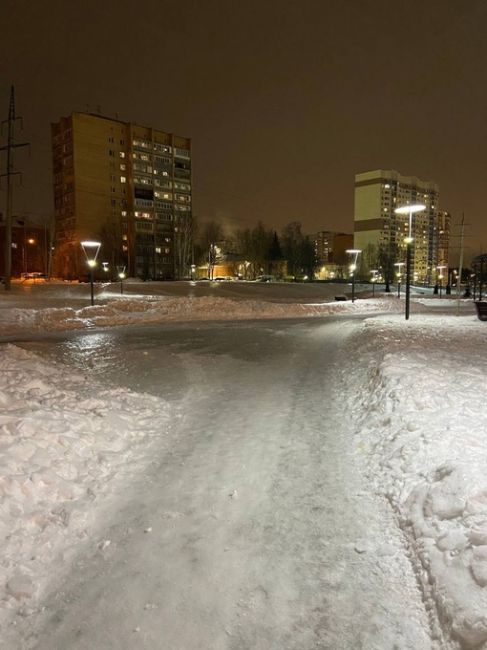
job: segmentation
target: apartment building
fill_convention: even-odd
[[[192,210],[191,173],[191,139],[150,128],[88,113],[73,112],[69,117],[63,117],[51,127],[52,136],[55,225],[53,268],[55,276],[71,279],[84,276],[86,268],[80,242],[85,239],[98,240],[102,243],[98,261],[107,261],[113,271],[119,266],[125,266],[128,275],[149,279],[170,279],[184,274],[190,247],[188,243]]]
[[[413,176],[404,176],[393,170],[376,170],[355,175],[354,234],[354,246],[366,253],[368,259],[375,259],[374,265],[391,265],[396,262],[406,261],[406,245],[404,240],[409,230],[409,216],[395,214],[395,208],[409,204],[420,203],[426,206],[426,210],[414,214],[412,222],[412,265],[414,280],[419,282],[430,283],[434,280],[436,266],[448,263],[449,235],[449,214],[439,211],[439,189],[436,183],[421,180]]]
[[[346,250],[353,247],[353,235],[334,231],[320,231],[314,236],[315,255],[317,263],[316,278],[324,280],[339,278],[343,277],[348,260]]]

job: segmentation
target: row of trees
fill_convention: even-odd
[[[287,262],[287,274],[295,276],[307,276],[312,278],[317,264],[315,257],[314,243],[309,237],[303,234],[301,224],[293,221],[283,228],[280,237],[274,229],[268,229],[260,222],[253,228],[239,229],[230,238],[219,222],[211,221],[202,226],[195,248],[195,257],[198,264],[204,264],[208,259],[209,253],[215,245],[228,255],[237,256],[247,262],[246,273],[247,277],[256,277],[262,274],[278,274],[284,260]]]

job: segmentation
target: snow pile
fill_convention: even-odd
[[[319,303],[285,303],[248,300],[238,300],[206,296],[197,298],[191,297],[165,298],[149,296],[138,299],[128,298],[108,301],[107,303],[76,309],[68,307],[38,309],[40,310],[14,308],[0,311],[0,336],[14,332],[38,330],[49,331],[90,328],[141,323],[152,323],[168,321],[209,320],[234,320],[268,318],[287,318],[314,317],[332,314],[354,312],[398,311],[403,309],[403,303],[392,299],[361,300],[354,303],[346,301]]]
[[[360,404],[356,409],[358,425],[358,450],[365,456],[371,480],[378,491],[388,497],[409,540],[417,563],[417,574],[432,612],[432,625],[438,618],[444,633],[460,642],[463,648],[475,648],[487,642],[487,414],[484,406],[487,401],[487,363],[484,352],[487,341],[487,326],[474,318],[422,316],[406,323],[397,317],[383,317],[366,321],[365,328],[366,336],[356,342],[356,353],[369,363],[369,384],[362,387]]]
[[[88,537],[92,529],[94,509],[92,503],[102,493],[107,495],[107,486],[114,477],[119,477],[142,461],[142,443],[162,434],[167,427],[167,405],[155,397],[133,393],[124,389],[105,390],[90,379],[55,365],[45,363],[34,355],[10,344],[0,349],[0,535],[2,550],[0,562],[0,625],[20,604],[28,612],[35,602],[34,596],[40,593],[46,584],[53,566],[58,566],[78,550],[77,545]]]

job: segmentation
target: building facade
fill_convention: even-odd
[[[86,274],[86,266],[80,243],[83,239],[98,240],[103,244],[98,259],[107,262],[113,270],[124,265],[127,275],[147,279],[170,279],[187,274],[191,247],[189,240],[192,233],[191,140],[161,131],[92,114],[76,112],[51,126],[52,137],[55,222],[53,269],[55,275],[68,279],[82,277]]]
[[[50,241],[47,227],[28,223],[26,218],[18,218],[14,216],[11,233],[12,256],[11,261],[11,278],[22,278],[34,273],[44,276],[48,275],[49,249]],[[0,213],[0,276],[5,272],[5,226]]]
[[[320,231],[314,236],[315,253],[317,264],[317,268],[316,275],[317,279],[327,280],[345,277],[345,271],[348,261],[346,250],[353,247],[354,237],[352,234],[330,231]]]
[[[409,204],[419,203],[425,205],[426,209],[413,215],[412,224],[412,267],[413,279],[418,282],[427,283],[434,282],[436,267],[441,264],[448,264],[448,257],[450,226],[449,214],[439,211],[439,189],[435,182],[423,181],[415,177],[404,176],[393,170],[376,170],[355,175],[354,230],[354,247],[362,250],[362,257],[373,268],[381,267],[385,275],[391,279],[391,269],[395,263],[406,261],[406,244],[404,240],[409,231],[409,215],[399,215],[394,212],[396,208]]]

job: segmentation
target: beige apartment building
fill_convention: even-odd
[[[52,125],[53,172],[55,212],[55,230],[53,264],[54,274],[64,278],[83,277],[86,273],[86,264],[80,244],[84,239],[99,240],[102,244],[98,260],[108,262],[113,274],[116,267],[125,266],[127,275],[151,279],[170,279],[186,273],[190,249],[189,237],[192,208],[191,175],[191,140],[155,129],[92,114],[75,112]]]
[[[355,175],[354,234],[354,247],[362,250],[364,259],[374,266],[389,265],[406,260],[406,245],[404,240],[409,230],[409,215],[399,215],[394,212],[396,208],[409,204],[421,203],[425,205],[426,209],[413,215],[412,224],[412,269],[414,282],[433,283],[436,276],[436,267],[440,265],[448,265],[448,258],[450,227],[450,214],[439,211],[439,189],[437,183],[421,180],[413,176],[404,176],[393,170],[376,170]]]

